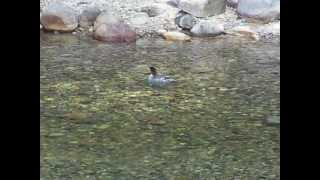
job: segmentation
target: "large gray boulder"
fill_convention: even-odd
[[[60,2],[56,1],[50,3],[43,11],[40,18],[40,23],[43,25],[44,29],[49,30],[55,31],[68,32],[72,31],[78,27],[78,14],[71,8]]]
[[[94,24],[94,39],[101,41],[118,43],[125,42],[129,43],[131,42],[135,42],[136,40],[136,33],[128,25],[123,22],[123,20],[116,16],[111,13],[106,12],[102,12],[97,18]]]
[[[191,32],[193,36],[204,37],[216,36],[224,33],[224,26],[221,24],[217,22],[206,20],[202,20],[195,25],[193,27],[190,31]]]
[[[224,13],[226,8],[226,0],[179,0],[178,3],[178,8],[193,15],[193,16],[200,17],[207,17],[216,15]]]
[[[241,18],[242,17],[247,18],[260,20],[269,22],[273,20],[281,18],[280,17],[280,0],[239,0],[237,8],[237,12]]]

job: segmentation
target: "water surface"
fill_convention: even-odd
[[[239,179],[243,180],[272,179],[280,179],[280,133],[279,126],[269,126],[264,120],[271,116],[279,116],[280,104],[280,42],[252,42],[230,37],[223,37],[204,40],[197,39],[188,43],[171,43],[158,39],[139,40],[136,44],[127,45],[119,44],[103,44],[87,38],[79,38],[69,35],[42,34],[40,44],[41,57],[40,62],[40,115],[41,123],[40,130],[41,140],[40,173],[42,179],[84,179],[125,180],[129,179],[162,180],[228,180]],[[146,80],[150,65],[157,67],[161,73],[173,76],[179,83],[162,89],[153,89],[147,85]]]

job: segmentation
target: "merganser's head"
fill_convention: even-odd
[[[151,74],[155,76],[156,74],[157,76],[157,71],[155,67],[150,67]]]

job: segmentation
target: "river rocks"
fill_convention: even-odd
[[[171,31],[169,32],[164,30],[160,30],[158,33],[162,36],[167,40],[172,41],[190,41],[191,39],[191,37],[183,33],[175,31]]]
[[[136,41],[136,35],[135,31],[132,30],[129,25],[125,24],[120,18],[110,13],[105,12],[100,14],[97,18],[95,23],[94,24],[94,37],[96,40],[108,42],[132,42]]]
[[[59,31],[64,32],[68,32],[72,31],[78,27],[78,16],[76,12],[71,8],[67,6],[62,3],[56,2],[52,2],[44,9],[40,18],[40,22],[46,30]]]
[[[280,17],[280,0],[239,0],[237,9],[237,13],[238,13],[240,17],[250,18],[269,22],[273,20],[281,18]]]
[[[238,2],[242,3],[246,0],[140,0],[136,0],[116,1],[112,3],[99,0],[92,2],[88,0],[80,0],[64,1],[62,6],[66,6],[73,11],[74,16],[66,15],[58,20],[61,26],[65,26],[63,22],[73,17],[74,24],[79,24],[79,28],[75,28],[77,25],[71,28],[51,28],[45,25],[45,11],[51,7],[54,0],[40,0],[41,7],[40,18],[40,29],[45,30],[49,29],[58,33],[63,32],[70,32],[77,31],[77,34],[89,36],[94,35],[94,31],[93,24],[100,11],[113,12],[121,19],[122,23],[125,22],[127,28],[134,30],[139,37],[145,37],[156,36],[159,29],[164,29],[167,31],[177,31],[181,30],[190,36],[214,36],[220,33],[211,33],[208,29],[212,30],[211,26],[218,24],[226,31],[240,25],[246,25],[257,24],[260,28],[258,32],[260,38],[278,38],[280,34],[280,26],[276,25],[263,26],[270,23],[260,23],[261,19],[257,16],[251,17],[241,14],[241,8],[236,6]],[[221,2],[225,2],[227,6],[222,14],[211,15],[214,9],[207,9],[213,6],[213,2]],[[204,25],[198,22],[204,20],[209,21],[212,25]],[[251,0],[249,6],[253,5],[259,0]],[[260,0],[259,3],[268,1],[276,2],[276,0]],[[206,13],[205,15],[196,16],[197,12]],[[57,11],[66,11],[59,7]],[[248,33],[252,37],[256,36],[252,33]],[[246,31],[240,31],[242,36]],[[278,22],[272,20],[271,23]],[[188,6],[184,4],[190,5],[188,11]],[[256,17],[258,22],[254,21]],[[99,29],[96,34],[100,33]],[[276,19],[280,19],[280,15]],[[246,1],[248,5],[250,2]],[[240,16],[244,18],[239,19]]]
[[[238,5],[238,1],[240,0],[227,0],[227,6],[234,8],[237,8]]]
[[[96,20],[97,16],[101,13],[100,9],[97,7],[90,7],[86,9],[84,9],[79,18],[79,23],[80,27],[88,27],[93,25],[95,20]]]
[[[189,13],[194,16],[199,17],[205,17],[212,16],[224,13],[226,8],[226,0],[179,0],[178,7],[179,8],[184,11]]]
[[[183,11],[179,13],[175,19],[175,23],[181,28],[184,29],[189,30],[197,23],[197,19],[191,15],[183,12]]]
[[[216,36],[221,34],[224,33],[224,26],[222,24],[212,21],[207,20],[203,20],[199,22],[198,22],[191,30],[192,35],[195,36],[203,37],[206,36]]]

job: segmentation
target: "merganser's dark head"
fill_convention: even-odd
[[[157,75],[157,71],[155,67],[150,67],[151,74],[153,75]]]

